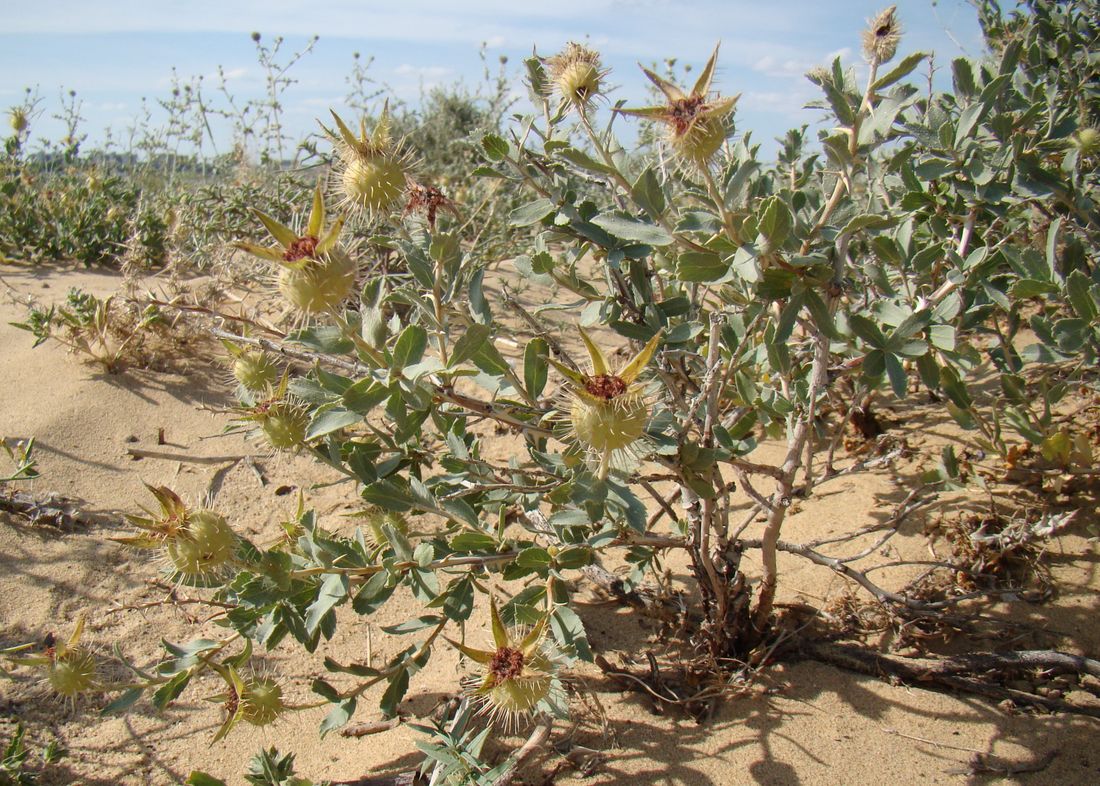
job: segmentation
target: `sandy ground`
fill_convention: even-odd
[[[340,514],[355,509],[350,486],[312,487],[333,479],[307,458],[274,457],[239,435],[223,436],[231,403],[223,364],[196,359],[183,374],[134,370],[108,376],[51,344],[32,349],[30,335],[7,325],[25,311],[0,294],[0,434],[9,438],[37,437],[40,478],[17,489],[39,495],[54,492],[77,501],[78,508],[99,517],[93,526],[58,530],[0,512],[0,647],[68,634],[81,614],[87,617],[87,641],[103,654],[116,646],[141,667],[156,663],[161,637],[178,642],[220,630],[197,605],[156,606],[166,595],[149,556],[126,551],[109,539],[129,532],[119,517],[153,503],[142,484],[169,485],[191,503],[209,497],[239,531],[262,545],[292,513],[299,488],[329,529],[353,528]],[[604,759],[588,778],[564,768],[556,784],[969,784],[973,783],[1088,784],[1100,782],[1098,722],[1077,716],[1006,712],[989,702],[896,685],[811,662],[778,664],[746,695],[725,701],[707,725],[655,713],[643,695],[623,692],[592,669],[579,674],[592,697],[574,701],[578,723],[573,742],[603,752]],[[297,712],[264,729],[238,727],[223,743],[209,744],[221,719],[220,705],[203,700],[221,691],[215,679],[200,681],[166,712],[156,712],[146,700],[125,716],[100,717],[101,700],[64,705],[24,668],[0,681],[0,737],[6,738],[21,719],[37,743],[59,738],[69,755],[42,775],[44,784],[179,784],[195,768],[240,784],[245,762],[262,745],[297,752],[298,773],[313,778],[347,778],[406,769],[417,764],[416,733],[403,726],[371,738],[318,740],[317,726],[325,710]],[[1052,602],[993,607],[991,614],[1030,622],[1047,633],[998,646],[1049,646],[1096,655],[1100,652],[1096,545],[1087,539],[1082,518],[1052,545],[1047,561],[1058,589]],[[924,464],[918,456],[894,470],[845,477],[825,486],[790,519],[783,537],[795,541],[850,531],[887,516]],[[336,636],[311,656],[286,643],[262,657],[264,668],[282,677],[290,701],[310,702],[309,684],[325,655],[345,661],[367,657],[367,625],[344,615]],[[597,604],[581,608],[592,646],[615,664],[657,647],[644,626],[624,611]],[[107,295],[119,285],[114,274],[54,269],[42,273],[4,266],[0,274],[12,287],[50,302],[72,286]],[[782,560],[783,601],[821,605],[843,592],[846,584],[830,572],[791,558]],[[415,676],[404,708],[423,713],[454,690],[464,670],[451,648],[440,647],[429,669]],[[388,638],[377,628],[421,613],[412,595],[397,595],[371,621],[370,647],[378,663],[407,645],[407,639]],[[893,557],[928,559],[924,522],[965,499],[950,496],[913,516],[891,545]],[[970,775],[966,766],[974,752],[1025,765],[1052,751],[1055,757],[1041,772],[1008,776]],[[921,423],[909,440],[931,446],[951,433],[943,424]],[[548,753],[528,773],[526,783],[541,783],[560,758]],[[361,702],[356,721],[376,720],[378,693]],[[484,620],[473,619],[468,629],[472,642],[484,635]],[[159,452],[167,457],[135,459],[129,449]],[[883,581],[898,587],[908,578],[900,571]]]

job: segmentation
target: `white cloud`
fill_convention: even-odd
[[[406,77],[415,77],[426,80],[438,80],[456,74],[452,68],[441,66],[416,66],[406,63],[398,66],[394,69],[394,73],[399,76]]]

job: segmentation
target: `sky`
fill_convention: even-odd
[[[282,35],[284,55],[302,48],[314,34],[318,42],[287,74],[296,81],[283,94],[287,130],[296,137],[315,130],[329,109],[352,115],[345,105],[354,52],[372,59],[368,75],[389,88],[397,99],[415,105],[424,91],[461,81],[473,90],[481,81],[485,68],[479,49],[494,72],[502,55],[516,95],[526,95],[521,79],[523,59],[531,54],[552,55],[568,40],[580,41],[599,51],[610,72],[611,100],[626,99],[636,106],[645,98],[645,81],[638,67],[674,58],[698,71],[718,41],[722,44],[713,88],[724,95],[741,94],[736,121],[770,152],[787,128],[816,123],[819,114],[803,107],[819,95],[804,73],[839,56],[846,65],[863,68],[858,35],[882,4],[863,0],[697,0],[550,0],[540,3],[503,0],[410,0],[382,3],[375,0],[96,0],[42,0],[9,5],[0,34],[0,110],[20,103],[28,86],[42,98],[31,138],[60,138],[64,133],[59,114],[63,95],[75,90],[88,147],[102,144],[107,130],[122,147],[146,99],[155,125],[165,118],[156,101],[170,96],[173,72],[183,81],[202,77],[202,90],[213,104],[225,103],[217,91],[219,66],[238,102],[263,93],[264,78],[250,34],[259,31],[265,44]],[[974,12],[966,0],[896,0],[904,32],[900,54],[918,50],[935,52],[941,80],[948,78],[950,60],[961,55],[979,57],[983,50]],[[226,148],[228,131],[215,129],[215,142]]]

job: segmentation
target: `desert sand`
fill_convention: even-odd
[[[224,435],[233,403],[226,369],[213,344],[161,372],[136,368],[108,375],[51,343],[33,349],[30,335],[7,324],[22,319],[26,309],[0,293],[0,434],[10,439],[36,437],[40,479],[0,490],[66,497],[91,520],[79,526],[57,527],[0,512],[0,648],[69,634],[80,615],[86,616],[86,641],[105,656],[116,646],[139,667],[157,662],[161,637],[177,643],[220,630],[207,606],[160,604],[170,590],[158,582],[156,561],[110,540],[131,532],[121,517],[154,503],[143,484],[170,486],[190,503],[205,501],[226,514],[237,531],[260,544],[274,539],[301,491],[329,529],[352,531],[356,497],[349,483],[317,487],[337,479],[306,457],[276,456],[241,434]],[[975,697],[951,695],[850,673],[812,661],[789,660],[769,667],[746,693],[723,701],[708,724],[656,712],[642,693],[627,692],[589,665],[576,670],[575,727],[569,742],[594,751],[588,776],[550,750],[524,771],[527,784],[975,784],[979,783],[1088,784],[1100,782],[1099,722],[1082,716],[1014,710]],[[69,754],[42,774],[43,784],[179,784],[196,768],[238,785],[248,759],[263,745],[297,753],[297,773],[315,779],[345,779],[407,770],[418,762],[417,734],[405,726],[361,739],[317,735],[324,708],[290,714],[266,729],[238,727],[222,743],[210,744],[222,717],[217,680],[200,680],[164,713],[143,701],[124,716],[99,716],[106,699],[84,699],[73,707],[52,696],[30,668],[0,681],[0,737],[6,740],[21,719],[37,746],[57,738]],[[991,615],[1032,624],[1019,638],[986,642],[989,648],[1042,646],[1095,656],[1099,653],[1097,549],[1087,527],[1097,525],[1096,510],[1082,509],[1072,526],[1051,542],[1045,562],[1053,577],[1054,596],[1044,602],[1008,602],[986,609]],[[828,483],[790,519],[783,536],[792,542],[852,531],[888,514],[952,430],[944,423],[922,420],[903,405],[883,413],[900,421],[913,416],[904,431],[913,453],[890,466]],[[263,668],[280,676],[292,703],[312,701],[309,685],[325,655],[341,660],[385,659],[409,643],[377,629],[421,613],[412,595],[397,594],[369,623],[343,614],[336,636],[310,656],[288,642],[262,656]],[[613,663],[634,662],[660,646],[643,621],[594,597],[581,611],[593,649]],[[16,291],[48,303],[75,286],[103,296],[117,290],[116,273],[59,268],[0,266],[0,275]],[[790,557],[782,561],[781,601],[822,607],[848,589],[849,584],[826,569]],[[437,648],[429,668],[415,676],[403,709],[421,715],[455,692],[466,668],[446,646]],[[890,546],[892,558],[928,559],[927,521],[974,502],[956,493],[913,513]],[[976,753],[1008,768],[1050,762],[1036,773],[974,773],[969,765]],[[355,722],[377,721],[380,690],[361,701]],[[927,647],[945,652],[981,644],[928,640]],[[466,631],[472,643],[486,635],[485,619],[474,618]],[[898,570],[878,578],[898,589],[913,575]],[[562,741],[570,727],[558,723],[553,741]],[[500,455],[508,455],[515,443],[500,439]],[[185,600],[200,592],[183,587],[176,596]]]

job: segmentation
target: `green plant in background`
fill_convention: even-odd
[[[11,445],[7,438],[0,437],[0,444],[14,467],[14,471],[6,477],[0,477],[0,482],[12,482],[22,480],[31,480],[38,477],[37,463],[33,456],[35,443],[35,437],[24,440],[13,440]]]
[[[154,305],[147,306],[138,313],[120,313],[123,309],[116,305],[115,297],[100,298],[78,289],[71,289],[63,304],[45,308],[32,304],[25,322],[10,324],[33,334],[36,347],[51,339],[101,365],[109,374],[121,370],[127,357],[143,339],[145,330],[160,321],[162,316]]]
[[[515,273],[546,294],[536,309],[485,295],[490,262],[458,210],[435,210],[426,222],[403,207],[447,206],[450,198],[414,180],[383,112],[355,132],[339,118],[329,135],[337,145],[333,187],[362,233],[338,243],[345,216],[331,217],[321,190],[292,189],[296,202],[252,211],[276,246],[241,238],[237,246],[266,263],[297,320],[294,329],[216,334],[232,344],[233,361],[271,351],[310,365],[309,373],[241,381],[241,421],[256,423],[275,448],[307,452],[353,482],[363,525],[350,534],[329,531],[303,503],[278,544],[264,549],[246,540],[223,513],[189,506],[167,488],[154,490],[162,511],[140,520],[131,545],[161,551],[171,581],[203,587],[224,615],[225,637],[171,644],[155,670],[124,686],[88,686],[118,693],[110,708],[121,711],[149,693],[158,709],[176,700],[196,677],[214,671],[226,683],[224,735],[240,718],[271,721],[288,712],[325,706],[322,736],[347,724],[375,687],[383,716],[394,717],[417,675],[443,646],[460,652],[474,678],[459,705],[424,733],[431,783],[507,783],[529,746],[495,767],[486,761],[487,715],[531,720],[535,748],[569,709],[560,696],[563,672],[594,657],[572,595],[582,577],[604,582],[612,596],[633,599],[671,551],[682,552],[690,569],[679,590],[687,633],[660,666],[678,706],[703,719],[717,696],[750,677],[783,635],[776,612],[781,550],[853,580],[896,619],[934,618],[966,596],[889,592],[845,559],[781,539],[792,502],[812,506],[816,489],[838,476],[832,455],[853,419],[921,388],[1008,468],[1042,474],[1052,465],[1071,478],[1093,459],[1089,434],[1056,411],[1073,385],[1094,393],[1100,333],[1100,275],[1094,259],[1100,229],[1092,142],[1095,68],[1077,49],[1097,50],[1095,2],[1036,2],[1005,20],[991,4],[980,9],[991,54],[952,62],[953,93],[928,93],[908,82],[929,55],[899,55],[900,27],[894,7],[873,18],[862,38],[867,69],[860,79],[839,60],[810,73],[825,121],[814,148],[805,129],[788,133],[776,164],[762,163],[748,133],[734,138],[735,99],[716,92],[717,48],[690,88],[646,70],[663,103],[640,109],[599,105],[608,77],[597,53],[577,45],[525,63],[536,112],[508,130],[481,135],[479,175],[520,199],[507,213],[506,245]],[[417,617],[382,629],[411,643],[385,664],[321,661],[307,707],[286,705],[277,684],[246,679],[253,647],[299,646],[312,654],[342,626],[369,619],[401,586],[422,605]],[[291,760],[272,751],[259,759],[256,783],[291,782]],[[624,115],[661,126],[629,151],[613,132]],[[520,447],[506,464],[487,455],[493,427],[511,431]],[[491,650],[462,637],[479,607],[490,616]],[[962,484],[964,474],[950,449],[930,484]],[[20,326],[44,338],[55,319],[51,310]],[[992,397],[973,383],[988,373],[1000,384]],[[608,559],[631,567],[625,579],[602,569]],[[757,449],[766,438],[782,445],[779,459]],[[78,296],[66,312],[81,325],[82,305]],[[548,324],[553,314],[567,314],[565,329]],[[191,783],[217,783],[197,772]],[[1020,441],[1038,448],[1026,459]]]
[[[31,752],[25,741],[25,730],[23,724],[18,724],[6,746],[0,759],[0,786],[33,786],[38,783],[37,767],[31,768]],[[66,751],[57,742],[53,740],[35,757],[41,760],[41,765],[46,766],[59,762],[66,755]]]

